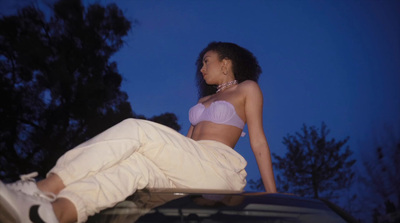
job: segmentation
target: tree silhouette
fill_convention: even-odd
[[[179,131],[181,128],[179,124],[176,122],[178,121],[176,115],[172,113],[163,113],[163,114],[156,116],[151,117],[149,120],[168,126],[176,130],[177,131]]]
[[[54,165],[58,157],[73,147],[128,117],[144,118],[133,113],[126,93],[120,90],[122,79],[115,62],[110,61],[110,57],[123,46],[123,39],[131,28],[131,22],[126,19],[120,9],[114,4],[104,6],[93,4],[85,8],[80,0],[61,0],[52,5],[52,16],[45,16],[41,10],[32,6],[25,7],[15,15],[0,18],[0,164],[0,177],[6,181],[15,179],[18,173],[25,173],[36,170],[42,175]],[[175,115],[167,114],[159,118],[179,131]]]
[[[393,128],[386,126],[385,130],[378,132],[383,135],[376,134],[379,138],[376,143],[376,147],[373,153],[363,155],[363,165],[365,170],[360,177],[361,182],[365,185],[368,190],[364,198],[374,211],[374,222],[399,222],[400,218],[400,136]],[[373,193],[373,197],[369,195]],[[365,204],[362,208],[366,208]]]
[[[274,167],[278,174],[277,179],[278,191],[292,193],[304,196],[317,198],[320,197],[331,198],[335,195],[335,191],[348,187],[354,174],[351,168],[354,164],[356,160],[349,160],[352,153],[348,147],[343,151],[341,151],[343,146],[345,145],[349,138],[339,141],[332,139],[328,140],[327,137],[329,131],[323,122],[320,130],[313,126],[308,128],[304,124],[300,133],[296,132],[295,135],[288,135],[283,139],[283,143],[287,148],[287,152],[283,157],[273,154],[274,159],[278,160],[274,163]],[[260,182],[252,181],[253,188],[260,187]]]
[[[290,192],[304,196],[308,196],[318,198],[322,193],[326,197],[331,197],[335,191],[348,187],[354,174],[351,168],[356,161],[354,160],[348,160],[352,153],[348,147],[341,154],[341,149],[348,142],[348,137],[341,141],[336,142],[335,139],[328,140],[326,136],[330,133],[326,126],[323,122],[320,130],[313,126],[309,127],[303,124],[302,133],[298,133],[285,137],[283,142],[289,150],[283,158],[273,153],[274,158],[278,161],[273,166],[279,170],[282,170],[282,178],[278,176],[278,181],[284,188]]]

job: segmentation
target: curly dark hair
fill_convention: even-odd
[[[197,60],[196,63],[197,68],[196,73],[196,82],[197,80],[199,98],[216,93],[216,85],[208,85],[204,80],[201,72],[200,71],[203,65],[203,58],[205,54],[209,51],[214,51],[218,53],[220,60],[227,59],[232,60],[232,69],[236,80],[240,83],[246,80],[252,80],[257,82],[260,75],[262,71],[255,56],[248,50],[233,43],[225,42],[210,42],[208,46],[201,51]]]

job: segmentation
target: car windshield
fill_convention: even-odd
[[[173,192],[161,192],[139,191],[114,207],[103,211],[96,215],[90,218],[88,222],[208,222],[212,223],[217,222],[269,222],[273,223],[311,222],[336,223],[347,222],[321,201],[280,194],[251,193],[235,194],[204,194]]]

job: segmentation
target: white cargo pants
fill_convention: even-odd
[[[57,196],[69,199],[76,207],[78,214],[78,222],[86,221],[88,217],[123,200],[134,193],[137,189],[150,188],[184,188],[233,190],[242,191],[246,183],[246,173],[244,169],[247,164],[243,157],[231,148],[224,144],[216,141],[208,140],[195,141],[182,135],[173,129],[150,121],[133,119],[127,119],[64,154],[57,162],[54,168],[48,172],[58,174],[66,187]]]

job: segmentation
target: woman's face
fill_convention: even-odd
[[[223,61],[220,60],[219,57],[218,53],[214,51],[207,51],[203,57],[203,65],[200,71],[202,73],[203,77],[207,84],[211,85],[215,85],[220,84],[221,80],[223,76]]]

